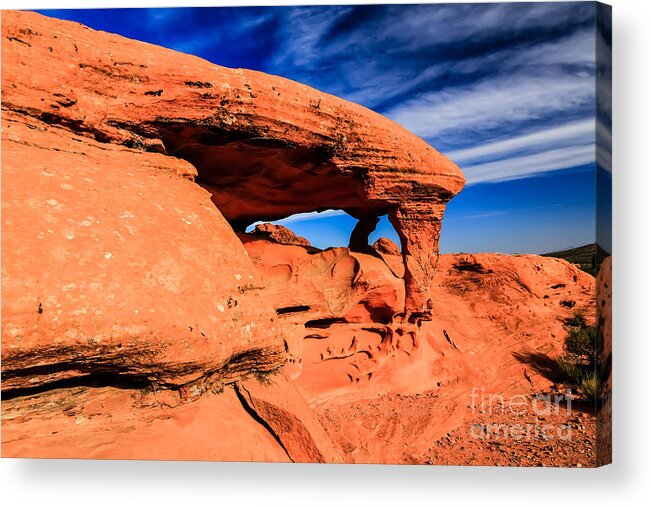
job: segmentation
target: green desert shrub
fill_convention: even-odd
[[[598,395],[599,383],[597,373],[593,372],[582,379],[579,387],[585,399],[589,401],[594,402]]]
[[[587,324],[584,313],[580,310],[577,310],[572,313],[572,315],[566,319],[564,323],[567,330],[568,329],[579,328],[587,326]]]
[[[557,370],[563,382],[579,390],[585,399],[592,401],[596,398],[598,387],[598,377],[596,373],[597,339],[597,327],[588,325],[583,312],[577,311],[565,322],[567,333],[564,345],[564,353],[557,361]]]
[[[557,361],[557,366],[560,377],[565,382],[572,385],[576,385],[580,383],[582,379],[582,371],[579,365],[578,365],[569,357],[563,354]]]

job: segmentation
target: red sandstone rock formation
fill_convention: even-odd
[[[259,303],[259,278],[237,237],[212,203],[207,192],[184,177],[194,169],[185,161],[95,141],[6,110],[3,119],[3,389],[32,387],[99,372],[126,380],[145,377],[151,382],[178,387],[246,363],[246,354],[255,347],[261,369],[272,370],[281,364],[282,341],[272,322],[272,310]],[[179,304],[183,297],[189,304]]]
[[[252,260],[262,275],[266,298],[274,307],[278,316],[278,322],[285,332],[291,370],[294,377],[300,373],[305,362],[313,362],[312,356],[306,357],[305,351],[313,341],[320,343],[332,332],[329,328],[335,324],[339,338],[349,344],[354,334],[367,335],[375,342],[392,329],[390,325],[395,317],[404,313],[404,281],[395,275],[381,259],[370,255],[352,252],[344,248],[335,248],[314,252],[299,246],[285,246],[250,234],[240,236]],[[348,356],[360,354],[356,359],[371,359],[376,354],[360,350],[346,352]],[[325,382],[335,381],[336,375],[326,367]],[[327,356],[326,361],[334,357],[336,352],[319,350],[318,354]],[[344,374],[343,380],[348,383],[348,379]],[[330,361],[329,365],[338,364]]]
[[[222,391],[204,393],[191,402],[185,401],[173,390],[102,385],[60,388],[2,401],[3,420],[2,451],[4,457],[117,459],[207,460],[216,461],[341,462],[341,452],[336,448],[299,393],[282,375],[272,375],[261,381],[252,378],[244,379],[225,385]]]
[[[428,349],[433,339],[444,350],[466,348],[465,339],[481,344],[489,336],[494,337],[485,345],[493,353],[530,351],[554,356],[561,352],[564,334],[563,321],[572,311],[566,302],[591,313],[594,294],[594,278],[565,261],[537,256],[471,255],[443,255],[431,292],[434,302],[433,321],[418,326],[392,319],[403,311],[400,302],[402,282],[381,259],[335,247],[312,255],[301,248],[278,245],[270,241],[243,236],[243,241],[267,288],[267,298],[276,308],[279,323],[293,339],[291,349],[302,366],[297,382],[313,397],[319,397],[334,388],[367,383],[374,392],[393,389],[395,378],[407,379],[408,389],[427,389],[440,380],[430,374],[445,354]],[[420,369],[424,372],[424,386],[413,374]],[[498,362],[492,375],[498,375],[503,364]],[[422,368],[421,359],[431,363]],[[523,352],[522,363],[529,359]]]
[[[3,456],[183,459],[337,461],[339,456],[292,384],[280,380],[285,358],[282,333],[271,306],[262,302],[260,279],[239,240],[210,200],[209,194],[186,178],[194,172],[186,161],[98,142],[25,116],[3,111],[3,245],[2,324]],[[258,404],[240,393],[252,391],[250,376],[271,379],[254,389],[267,401]]]
[[[63,127],[101,142],[130,147],[139,151],[158,152],[189,161],[197,169],[197,181],[211,192],[213,200],[229,223],[239,230],[257,220],[272,220],[299,213],[337,207],[364,221],[388,213],[400,237],[406,266],[407,310],[421,313],[427,310],[427,292],[437,258],[440,221],[447,201],[461,189],[465,180],[460,170],[430,146],[391,121],[364,108],[286,79],[246,70],[222,68],[201,59],[88,28],[78,24],[51,19],[29,12],[5,12],[3,18],[3,109]]]

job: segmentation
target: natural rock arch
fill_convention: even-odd
[[[405,280],[407,288],[407,311],[416,318],[426,318],[431,305],[427,300],[427,291],[437,260],[441,221],[447,202],[460,188],[459,180],[430,169],[430,174],[422,174],[415,167],[398,169],[395,162],[399,157],[408,158],[412,155],[396,148],[383,155],[377,155],[383,148],[358,141],[345,147],[346,157],[358,159],[355,170],[343,169],[341,159],[328,142],[305,148],[295,145],[291,140],[266,138],[233,130],[225,131],[214,128],[198,129],[192,124],[157,124],[158,132],[168,154],[189,160],[198,170],[197,182],[211,192],[213,200],[224,216],[236,230],[243,230],[253,222],[277,220],[293,214],[336,208],[344,210],[359,221],[351,237],[351,249],[362,251],[368,248],[368,236],[375,228],[380,216],[386,214],[400,237],[405,266]],[[457,168],[425,144],[435,162],[446,169]],[[362,153],[371,153],[381,157],[382,166],[377,162],[364,168]],[[421,140],[404,132],[396,124],[392,126],[414,144],[421,144]],[[394,184],[389,188],[385,179],[390,172]],[[440,180],[447,179],[450,188],[441,187]],[[362,138],[354,129],[353,138]],[[378,116],[383,122],[390,123],[385,118]],[[351,117],[354,111],[345,111]],[[328,98],[335,103],[340,99]]]
[[[427,294],[437,260],[441,219],[447,202],[462,189],[465,179],[458,167],[418,137],[388,119],[365,108],[287,79],[252,71],[220,67],[202,59],[101,32],[94,32],[92,45],[69,35],[71,23],[44,18],[34,13],[15,13],[15,26],[26,25],[33,27],[30,34],[4,33],[8,60],[32,62],[28,65],[10,65],[2,79],[25,86],[3,88],[3,108],[54,123],[106,143],[121,144],[140,151],[155,151],[189,161],[197,170],[197,181],[210,191],[213,200],[233,228],[242,230],[256,220],[273,220],[296,213],[340,208],[367,221],[387,213],[400,238],[405,265],[406,307],[409,315],[426,317],[429,307]],[[72,57],[77,65],[58,65],[62,52]],[[20,34],[26,45],[13,41]]]

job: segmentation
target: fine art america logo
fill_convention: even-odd
[[[552,424],[546,421],[552,416],[558,416],[563,406],[568,416],[572,414],[572,395],[569,391],[564,394],[537,394],[533,397],[520,394],[506,398],[502,395],[485,393],[484,388],[473,387],[470,395],[472,412],[476,419],[488,418],[491,422],[479,422],[472,425],[470,431],[472,438],[484,441],[512,440],[519,441],[544,440],[548,441],[555,440],[570,441],[572,437],[572,427],[568,424]],[[534,417],[534,421],[518,422],[523,415],[527,419]],[[496,422],[503,417],[508,422]]]

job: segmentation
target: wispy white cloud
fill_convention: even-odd
[[[334,8],[292,8],[284,15],[280,32],[282,44],[270,64],[271,71],[289,71],[296,79],[309,81],[312,85],[373,108],[377,105],[431,83],[433,89],[439,88],[435,81],[491,70],[494,75],[527,66],[534,71],[554,65],[594,65],[594,32],[593,28],[567,29],[567,35],[540,42],[523,39],[517,44],[502,46],[495,42],[499,39],[559,27],[568,19],[574,20],[589,19],[595,8],[589,5],[575,6],[569,19],[567,5],[543,3],[506,5],[498,4],[412,5],[407,9],[402,6],[384,6],[362,21],[353,22],[347,29],[337,29],[340,23],[347,23],[349,16],[356,16],[356,9],[347,5]],[[460,45],[478,48],[461,57],[457,54]]]
[[[481,159],[507,159],[515,153],[539,151],[553,147],[560,147],[572,145],[585,145],[595,141],[595,119],[591,118],[548,128],[529,134],[514,137],[505,140],[489,143],[466,149],[447,152],[446,156],[458,164],[463,165]]]
[[[496,74],[517,71],[521,73],[524,68],[530,68],[533,72],[553,66],[570,65],[590,69],[594,68],[595,63],[594,52],[594,30],[585,29],[554,41],[520,47],[508,48],[458,60],[435,61],[424,69],[407,65],[396,68],[389,72],[384,72],[380,61],[370,59],[363,62],[352,62],[341,65],[349,83],[355,85],[351,91],[343,91],[347,99],[365,104],[371,107],[375,104],[384,102],[391,97],[400,97],[415,89],[448,75],[467,76],[482,72],[489,68],[494,69]]]
[[[338,20],[345,16],[353,10],[353,6],[339,6],[328,8],[319,7],[301,8],[291,8],[286,11],[282,21],[284,28],[279,34],[284,36],[281,44],[270,64],[274,68],[282,69],[293,68],[300,68],[302,72],[308,72],[317,64],[325,58],[327,49],[324,45],[323,40],[326,34]]]
[[[514,180],[536,175],[547,172],[577,167],[595,162],[595,143],[579,146],[573,146],[545,151],[520,157],[515,157],[497,161],[477,164],[463,167],[463,171],[466,177],[468,185],[491,182]]]
[[[387,113],[389,117],[417,135],[427,138],[441,136],[446,132],[461,129],[496,129],[510,123],[525,122],[549,117],[555,113],[564,112],[594,103],[595,94],[594,81],[590,76],[581,74],[566,76],[551,75],[547,76],[500,76],[469,85],[425,94],[402,103]]]
[[[596,125],[597,127],[597,154],[596,156],[598,165],[609,172],[612,172],[612,134],[611,127],[607,125],[602,121],[598,120]]]
[[[516,35],[524,31],[529,32],[560,27],[568,18],[568,6],[561,3],[522,3],[518,4],[500,3],[484,4],[416,5],[407,9],[402,6],[388,6],[384,18],[370,22],[362,29],[367,37],[361,37],[361,44],[374,44],[379,40],[387,40],[391,42],[391,46],[403,52],[417,53],[430,49],[434,46],[446,46],[457,42],[472,43],[495,40],[500,37]],[[589,19],[594,13],[594,7],[590,5],[575,5],[571,16],[572,20]],[[351,38],[343,38],[338,41],[339,49],[351,43]],[[358,41],[360,37],[355,37],[354,42]]]
[[[509,214],[509,211],[492,211],[490,212],[480,213],[449,218],[446,218],[446,222],[450,222],[464,220],[473,220],[493,217],[501,215]]]

